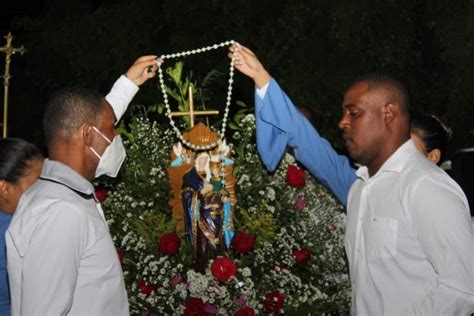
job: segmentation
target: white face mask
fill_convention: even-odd
[[[94,154],[99,158],[99,163],[96,170],[95,175],[96,178],[102,175],[107,175],[111,177],[116,177],[126,156],[125,148],[124,148],[121,137],[117,134],[112,141],[111,141],[95,127],[93,127],[95,131],[105,139],[109,144],[101,156],[91,147],[89,147]]]

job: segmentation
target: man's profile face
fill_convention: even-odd
[[[343,110],[343,114],[338,126],[343,132],[343,137],[348,151],[351,158],[360,163],[367,166],[377,158],[380,149],[384,142],[383,137],[383,132],[385,128],[382,106],[385,98],[382,92],[376,89],[369,89],[369,84],[365,82],[357,82],[350,87],[345,94],[342,106]]]

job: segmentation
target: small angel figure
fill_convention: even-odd
[[[173,145],[173,152],[175,153],[176,157],[171,163],[172,168],[173,167],[179,167],[184,163],[190,163],[190,159],[188,155],[181,142],[176,143],[178,144]]]
[[[218,152],[222,158],[222,160],[225,166],[233,164],[234,162],[232,159],[228,158],[228,156],[230,152],[230,147],[226,144],[226,140],[224,139],[223,141],[221,140],[218,141]]]

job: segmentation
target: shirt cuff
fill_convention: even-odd
[[[136,85],[124,75],[121,75],[119,79],[115,82],[112,88],[108,94],[105,98],[107,102],[111,105],[116,117],[116,122],[118,122],[126,110],[129,104],[140,88]]]
[[[265,96],[269,86],[270,82],[269,80],[267,84],[266,84],[261,88],[256,88],[256,91],[259,97],[263,100]]]

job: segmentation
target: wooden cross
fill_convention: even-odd
[[[194,118],[195,116],[204,115],[214,115],[219,114],[219,111],[214,110],[204,111],[194,111],[192,88],[190,85],[188,92],[189,90],[189,112],[172,112],[169,114],[173,117],[174,116],[190,116],[191,124],[191,128],[194,127]]]
[[[11,77],[10,74],[10,69],[11,55],[19,52],[22,56],[26,51],[22,44],[21,48],[16,48],[12,46],[12,42],[13,38],[10,31],[7,36],[4,36],[7,42],[6,46],[0,47],[0,52],[6,53],[5,62],[5,71],[3,76],[4,80],[3,84],[4,86],[4,104],[3,127],[3,137],[6,138],[7,136],[8,109],[8,93],[9,81]]]

